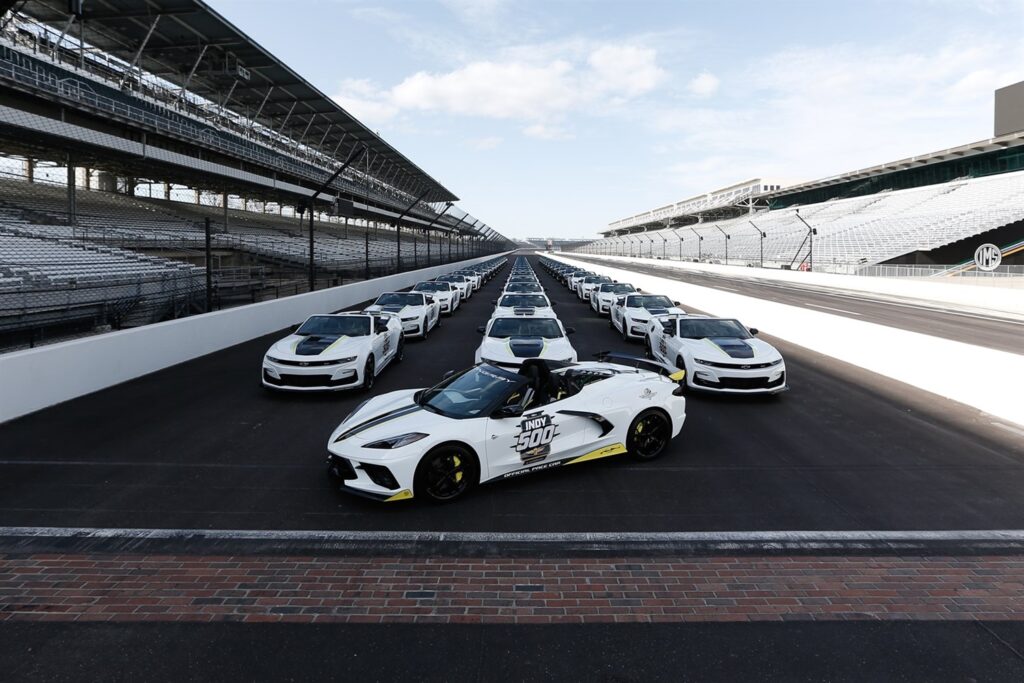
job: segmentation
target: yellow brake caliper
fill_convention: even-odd
[[[463,473],[461,470],[457,470],[455,474],[455,482],[461,482],[463,477]],[[455,466],[458,467],[461,465],[461,459],[457,456],[453,456],[453,461]]]

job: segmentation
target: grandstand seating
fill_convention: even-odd
[[[818,231],[814,239],[815,266],[877,264],[915,251],[928,251],[1024,219],[1024,171],[955,181],[947,183],[830,201],[798,207],[800,216]],[[758,212],[731,219],[675,228],[675,234],[666,229],[625,237],[634,243],[633,253],[678,258],[691,259],[698,258],[698,243],[690,228],[705,238],[699,245],[701,259],[725,261],[725,237],[718,228],[729,234],[728,255],[730,262],[759,262],[760,239],[750,221],[767,234],[763,244],[765,265],[801,263],[808,254],[807,229],[791,208]],[[584,247],[581,251],[630,253],[606,239]]]

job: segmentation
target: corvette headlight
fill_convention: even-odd
[[[713,365],[712,361],[705,360],[697,358],[694,358],[694,362],[698,364],[707,365]]]
[[[402,447],[418,441],[429,435],[423,433],[410,433],[376,441],[363,446],[366,448],[385,449],[393,449]]]

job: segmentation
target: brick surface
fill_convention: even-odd
[[[439,559],[87,555],[0,555],[0,621],[187,621],[407,623],[540,623],[894,619],[898,620],[1024,620],[1024,557],[726,557],[692,558]]]

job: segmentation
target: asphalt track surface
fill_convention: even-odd
[[[1020,622],[811,622],[778,624],[637,624],[524,626],[336,625],[150,624],[52,624],[7,623],[0,626],[0,680],[23,681],[135,680],[154,681],[210,680],[509,681],[558,680],[620,681],[796,681],[1010,681],[1024,678],[1024,625]]]
[[[874,297],[869,293],[841,290],[827,290],[764,278],[750,278],[748,272],[743,272],[744,277],[731,278],[725,275],[688,271],[676,268],[651,264],[621,263],[568,254],[564,256],[600,265],[622,268],[649,275],[664,277],[690,284],[729,291],[743,295],[832,314],[1017,354],[1024,354],[1024,320],[1016,320],[975,312],[953,310],[910,300],[890,300]]]
[[[645,464],[614,458],[480,487],[468,499],[440,507],[416,500],[386,505],[339,493],[330,487],[324,471],[326,440],[332,429],[366,395],[356,392],[319,396],[267,393],[258,383],[261,356],[280,332],[0,425],[0,526],[472,531],[493,532],[991,529],[1024,528],[1024,442],[1019,431],[999,427],[979,412],[766,336],[786,354],[792,390],[776,399],[693,396],[684,432],[660,460]],[[507,269],[503,271],[424,342],[409,342],[404,363],[386,369],[377,382],[376,392],[433,384],[447,370],[470,365],[479,335]],[[605,322],[537,267],[564,323],[578,330],[572,339],[583,359],[602,349],[642,350],[638,344],[624,344]]]

